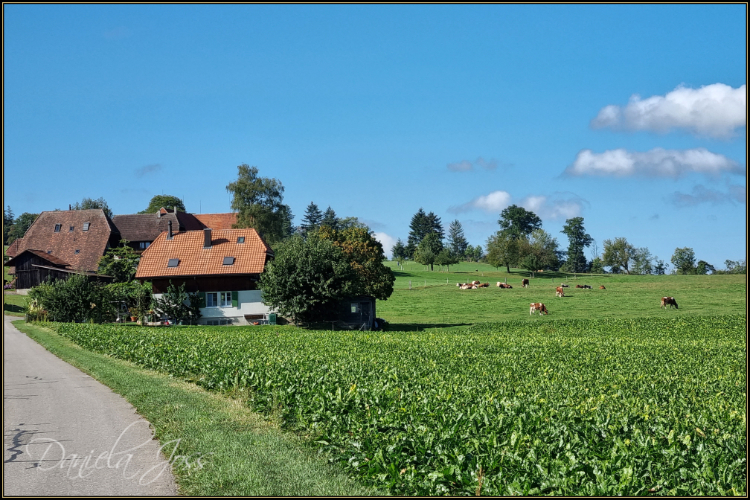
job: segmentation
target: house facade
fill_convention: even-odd
[[[178,287],[184,283],[186,292],[199,292],[201,299],[201,318],[199,323],[211,325],[226,324],[242,325],[267,321],[272,310],[261,302],[261,292],[257,284],[267,261],[273,258],[273,251],[254,229],[228,229],[216,230],[208,229],[178,232],[170,231],[168,226],[167,232],[161,233],[148,248],[143,251],[135,278],[142,282],[148,281],[152,283],[154,296],[159,299],[171,284]]]

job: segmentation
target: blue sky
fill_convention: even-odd
[[[668,262],[676,247],[693,247],[697,257],[723,269],[724,260],[746,258],[746,114],[746,5],[4,5],[4,203],[16,214],[63,208],[86,197],[104,197],[116,215],[143,211],[152,196],[164,193],[182,197],[188,211],[210,213],[231,211],[226,185],[237,178],[237,164],[257,165],[261,176],[278,178],[285,187],[284,198],[299,224],[309,202],[367,222],[389,251],[396,238],[407,239],[411,217],[420,207],[441,217],[444,227],[459,219],[471,245],[482,244],[497,230],[500,211],[513,202],[535,212],[564,249],[568,239],[560,233],[566,218],[580,216],[601,251],[604,240],[622,237]]]

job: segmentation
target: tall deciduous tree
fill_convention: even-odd
[[[106,200],[102,197],[97,199],[87,198],[83,198],[83,200],[72,205],[71,206],[71,210],[102,209],[109,218],[113,218],[113,214],[111,210],[108,206]]]
[[[519,258],[519,241],[510,234],[499,230],[496,234],[489,237],[486,244],[487,254],[486,258],[487,262],[494,267],[506,266],[506,271],[510,273],[510,264],[516,264]]]
[[[333,241],[321,238],[318,233],[312,233],[306,238],[296,235],[282,242],[276,250],[274,260],[268,263],[259,280],[259,286],[263,291],[262,299],[265,304],[277,310],[282,316],[291,317],[294,322],[309,322],[328,319],[333,313],[338,303],[345,298],[357,295],[358,276],[340,246],[335,245]]]
[[[696,267],[695,254],[693,249],[688,247],[676,248],[671,260],[678,274],[696,274]]]
[[[605,266],[611,266],[613,273],[619,270],[623,270],[629,274],[630,263],[636,253],[636,248],[628,242],[625,237],[619,237],[612,240],[606,239],[603,244],[603,250],[602,261]]]
[[[339,231],[325,226],[320,228],[319,233],[320,237],[331,241],[343,250],[345,256],[356,273],[358,278],[355,289],[357,295],[369,295],[381,300],[387,300],[393,292],[393,285],[395,281],[395,277],[390,269],[383,264],[385,257],[382,244],[371,235],[367,229],[352,227]]]
[[[652,257],[648,248],[646,247],[637,248],[633,258],[632,271],[633,274],[639,274],[643,275],[647,274],[651,274],[653,270]]]
[[[530,235],[533,230],[542,228],[542,220],[534,213],[516,205],[511,205],[501,212],[501,217],[498,222],[501,228],[501,231],[509,235],[514,239]]]
[[[180,212],[187,212],[181,198],[171,195],[160,194],[162,195],[155,195],[151,200],[147,208],[139,213],[141,214],[156,213],[161,207],[168,209],[173,208]]]
[[[449,272],[450,265],[457,264],[460,260],[459,256],[453,252],[450,248],[443,248],[438,254],[435,259],[434,264],[441,266],[446,266]]]
[[[273,245],[291,234],[292,229],[291,220],[291,209],[283,203],[283,196],[284,188],[281,182],[276,179],[262,177],[258,176],[258,168],[243,164],[238,166],[238,176],[237,180],[228,184],[226,190],[233,194],[231,208],[238,212],[236,228],[255,228],[268,243]]]
[[[314,202],[310,202],[306,209],[305,213],[302,220],[302,226],[306,232],[310,232],[318,229],[320,226],[323,219],[323,214],[318,207]]]
[[[437,233],[431,232],[426,235],[419,244],[414,253],[414,260],[421,264],[430,266],[430,271],[434,270],[434,264],[440,252],[443,248],[442,243]]]
[[[585,232],[583,221],[583,217],[575,217],[567,220],[561,232],[565,234],[569,240],[566,265],[567,270],[571,272],[585,272],[587,268],[587,262],[584,253],[584,249],[593,243],[593,238]]]
[[[468,244],[463,231],[461,223],[457,220],[455,220],[449,224],[447,241],[448,239],[448,246],[455,256],[463,256],[467,248]]]
[[[522,266],[526,269],[533,272],[541,268],[549,268],[556,269],[559,265],[559,255],[557,240],[544,230],[540,228],[534,229],[528,237],[523,237],[517,240],[518,246],[518,258]]]

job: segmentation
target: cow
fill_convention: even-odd
[[[471,282],[472,285],[480,285],[481,283],[480,281],[476,280]]]
[[[498,283],[498,287],[499,287],[502,289],[512,289],[512,286],[508,284],[504,283]]]
[[[561,287],[565,288],[569,287],[569,285],[562,283],[561,282]]]
[[[543,313],[548,315],[548,311],[544,304],[542,303],[531,303],[530,306],[530,315],[534,315],[532,314],[536,311],[538,311],[541,316]]]
[[[564,289],[561,287],[557,287],[556,290],[556,296],[559,297],[564,297]]]
[[[604,290],[606,290],[605,285],[604,287],[603,285],[599,287],[599,289]]]
[[[584,288],[582,285],[578,284],[575,286],[575,288],[580,289],[580,288]]]
[[[529,280],[524,278],[523,280],[522,278],[522,287],[527,288],[528,288],[529,284]]]
[[[591,289],[593,288],[589,285],[583,285],[582,288],[585,289]]]
[[[671,307],[674,306],[674,308],[678,309],[678,305],[675,300],[674,297],[662,297],[661,302],[661,307],[665,308],[665,310],[668,305],[671,309]]]

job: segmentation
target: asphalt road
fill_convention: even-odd
[[[177,495],[177,490],[167,457],[171,454],[167,444],[162,452],[147,423],[127,401],[94,379],[56,357],[12,326],[10,322],[20,318],[4,316],[3,334],[4,454],[3,496],[114,496]]]

